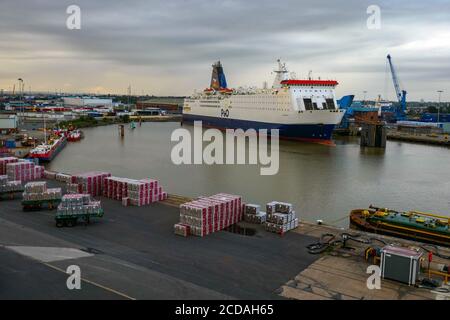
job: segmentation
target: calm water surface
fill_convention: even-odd
[[[448,214],[450,205],[450,149],[441,147],[388,141],[386,150],[360,149],[358,138],[337,138],[335,147],[286,141],[280,141],[280,168],[278,174],[273,176],[260,176],[260,165],[173,165],[170,156],[174,142],[169,141],[172,131],[181,126],[177,123],[145,123],[133,130],[125,128],[125,138],[120,140],[117,126],[110,126],[84,129],[85,139],[77,143],[70,143],[49,165],[49,169],[70,173],[92,170],[110,171],[113,175],[134,178],[152,177],[159,180],[169,193],[190,196],[208,195],[221,192],[243,195],[245,202],[264,204],[272,200],[292,202],[301,218],[311,221],[322,219],[329,223],[341,226],[348,225],[346,217],[351,209],[367,206],[371,204],[403,210],[414,209]]]

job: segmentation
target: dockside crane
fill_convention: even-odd
[[[404,119],[406,115],[406,99],[407,91],[406,91],[400,87],[399,79],[394,67],[390,53],[389,55],[388,53],[387,58],[391,72],[397,99],[399,103],[399,107],[397,108],[396,109],[396,119],[399,120]]]

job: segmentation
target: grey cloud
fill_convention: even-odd
[[[156,85],[157,78],[179,85],[160,89],[160,93],[186,94],[195,88],[191,85],[201,85],[208,76],[193,71],[207,69],[213,60],[222,59],[227,69],[234,72],[232,78],[239,78],[239,72],[246,73],[248,69],[269,73],[276,58],[281,57],[294,67],[300,67],[303,75],[310,68],[329,74],[336,78],[342,75],[370,73],[380,74],[380,81],[384,80],[384,59],[386,53],[414,40],[418,31],[436,26],[435,31],[449,29],[450,5],[448,1],[413,1],[319,0],[245,1],[229,0],[117,1],[56,1],[44,0],[31,2],[2,0],[0,15],[0,67],[12,63],[36,64],[29,71],[45,70],[42,62],[53,62],[70,70],[80,69],[99,83],[108,82],[105,86],[115,90],[123,85],[108,79],[106,70],[116,70],[129,78],[137,71],[138,86]],[[438,77],[449,82],[443,70],[449,70],[448,51],[429,59],[421,53],[414,57],[414,52],[410,52],[407,57],[396,57],[404,80],[409,79],[412,93],[422,77]],[[74,2],[82,8],[82,29],[77,32],[65,29],[66,7]],[[369,32],[365,27],[367,18],[366,7],[374,2],[382,8],[382,30]],[[49,74],[46,80],[52,88],[61,75]],[[0,73],[0,84],[11,77]],[[360,83],[354,83],[354,90],[360,90]],[[375,51],[380,53],[378,59],[371,56]],[[249,79],[254,83],[262,83],[261,79]],[[76,84],[81,79],[72,79],[70,83]],[[143,83],[146,74],[149,80]]]

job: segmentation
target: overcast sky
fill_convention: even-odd
[[[126,1],[42,0],[38,1],[0,0],[0,89],[10,90],[20,76],[24,79],[26,89],[45,91],[116,93],[126,93],[128,85],[132,86],[133,94],[186,95],[209,86],[211,64],[220,58],[224,66],[229,86],[261,86],[265,80],[271,83],[277,58],[281,58],[298,78],[305,78],[311,69],[314,76],[339,80],[338,95],[354,94],[361,99],[365,89],[369,98],[387,94],[390,99],[395,98],[390,74],[386,80],[386,54],[391,53],[402,83],[409,94],[409,100],[437,100],[437,90],[445,90],[441,100],[450,100],[450,0],[396,0],[385,1],[371,0],[288,0],[266,1],[210,0]],[[66,28],[67,6],[75,4],[81,8],[81,30],[70,30]],[[367,29],[367,7],[373,4],[381,7],[381,30]]]

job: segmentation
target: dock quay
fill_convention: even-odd
[[[450,138],[449,134],[415,134],[405,133],[393,131],[388,131],[387,136],[387,140],[393,140],[410,142],[430,144],[437,145],[446,146],[450,146]]]
[[[281,236],[264,230],[263,226],[239,221],[237,230],[217,232],[202,238],[193,236],[186,238],[174,234],[173,225],[179,221],[179,205],[191,199],[183,196],[169,195],[168,199],[146,206],[122,206],[120,202],[100,196],[105,214],[102,219],[94,221],[89,226],[81,225],[71,228],[56,228],[53,211],[23,212],[19,199],[0,201],[0,255],[4,267],[0,269],[0,278],[5,279],[0,295],[1,299],[193,299],[358,299],[449,299],[448,295],[425,288],[419,288],[384,279],[380,290],[367,290],[367,266],[374,262],[364,260],[364,245],[356,242],[349,243],[353,250],[337,249],[321,254],[309,254],[307,246],[318,241],[323,233],[339,234],[346,232],[367,237],[375,236],[358,231],[341,229],[330,226],[301,222],[298,228]],[[82,273],[82,290],[66,290],[67,275],[65,271],[70,264],[79,266]],[[420,246],[419,243],[376,235],[387,242],[407,246]],[[65,188],[65,184],[59,181],[47,180],[49,186]],[[244,229],[252,229],[252,233],[237,232]],[[450,250],[442,248],[441,253],[450,254]]]
[[[149,115],[129,116],[130,120],[137,121],[141,120],[143,122],[178,122],[182,120],[182,116],[179,114],[169,114],[167,115]]]

